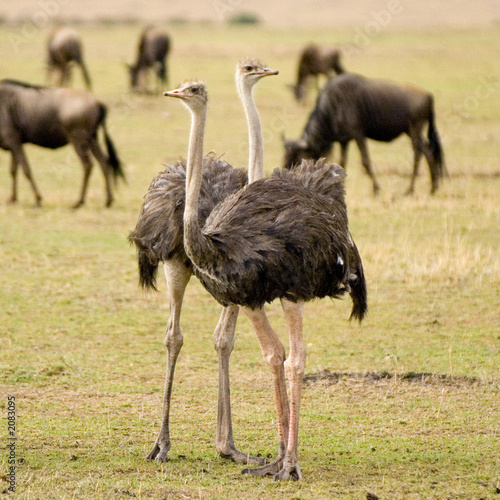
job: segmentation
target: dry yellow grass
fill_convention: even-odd
[[[94,172],[87,206],[76,212],[69,209],[78,192],[81,168],[71,150],[50,151],[27,147],[34,174],[46,199],[44,209],[32,210],[32,196],[24,179],[20,178],[20,204],[15,207],[0,203],[0,310],[0,379],[2,383],[0,410],[5,415],[8,394],[16,396],[18,450],[18,497],[25,499],[180,498],[361,499],[370,491],[382,499],[498,498],[500,429],[500,318],[498,313],[500,225],[498,124],[500,120],[499,75],[500,33],[499,29],[390,29],[345,59],[349,70],[419,84],[436,94],[437,125],[443,139],[450,177],[431,198],[425,164],[414,197],[403,198],[411,168],[411,150],[407,139],[369,146],[383,192],[376,200],[353,147],[348,167],[347,196],[351,229],[365,263],[371,311],[362,326],[346,323],[350,302],[317,301],[307,306],[305,324],[310,382],[306,385],[301,420],[300,452],[305,481],[286,484],[240,475],[241,466],[218,459],[213,445],[216,409],[217,364],[211,337],[220,309],[194,279],[186,295],[183,325],[186,342],[179,361],[174,396],[171,461],[162,465],[143,460],[157,433],[164,372],[163,336],[168,313],[163,282],[157,295],[146,295],[138,289],[135,255],[125,239],[135,223],[147,185],[164,163],[185,154],[189,116],[160,97],[129,95],[122,61],[132,59],[138,25],[81,25],[96,93],[108,104],[110,132],[125,164],[129,184],[120,186],[115,207],[104,210],[102,180]],[[193,76],[206,78],[211,94],[207,144],[236,165],[246,165],[246,130],[233,82],[234,65],[241,55],[258,55],[281,75],[255,89],[264,127],[267,171],[281,163],[280,132],[296,138],[306,121],[308,110],[294,104],[284,85],[293,80],[298,49],[312,38],[349,47],[354,30],[277,30],[266,28],[222,28],[187,24],[168,27],[174,36],[171,85]],[[235,439],[240,448],[253,454],[276,452],[275,418],[268,372],[248,322],[242,317],[231,365]],[[1,75],[43,82],[43,32],[13,51],[10,36],[19,33],[4,25],[0,30]],[[9,190],[8,155],[1,152],[0,200],[6,200]],[[284,339],[285,330],[279,304],[271,304],[268,316]],[[6,488],[7,453],[0,454],[0,491]],[[324,376],[326,369],[340,377]]]

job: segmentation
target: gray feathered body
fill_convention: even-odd
[[[349,233],[346,207],[344,199],[344,170],[337,165],[324,162],[305,161],[293,171],[276,170],[270,178],[254,182],[216,206],[202,227],[202,240],[195,237],[197,227],[188,225],[184,228],[187,252],[196,263],[193,271],[208,291],[224,306],[235,304],[256,308],[277,298],[283,298],[293,301],[328,297],[337,298],[348,292],[352,294],[354,305],[352,315],[361,320],[366,310],[366,289],[361,260]],[[351,282],[360,282],[353,296]]]
[[[187,269],[191,269],[191,263],[184,250],[183,239],[183,218],[185,202],[186,172],[186,164],[184,159],[169,165],[153,179],[145,196],[143,206],[137,222],[135,230],[130,233],[129,240],[135,244],[138,252],[139,276],[140,284],[146,288],[155,288],[157,269],[160,262],[175,259],[183,263]],[[239,190],[247,183],[247,173],[243,170],[234,168],[226,162],[211,156],[205,156],[203,160],[203,177],[200,196],[199,213],[199,219],[203,223],[218,203]]]

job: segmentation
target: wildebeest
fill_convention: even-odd
[[[53,83],[58,86],[63,86],[68,84],[71,76],[71,64],[75,63],[80,66],[83,78],[87,88],[91,90],[91,82],[89,74],[83,59],[83,50],[81,41],[79,35],[74,29],[67,27],[57,27],[51,33],[48,40],[48,67],[49,77],[53,76]]]
[[[375,195],[380,189],[372,168],[365,139],[390,142],[405,132],[411,139],[414,152],[414,167],[408,194],[412,193],[422,154],[424,154],[429,165],[432,185],[431,192],[435,192],[445,172],[444,157],[435,123],[433,95],[425,90],[352,74],[343,74],[330,80],[317,98],[316,105],[309,118],[301,137],[297,142],[284,140],[285,152],[284,166],[289,168],[298,163],[304,158],[316,159],[329,155],[334,142],[339,142],[341,146],[341,165],[346,168],[348,141],[355,140],[361,153],[362,163],[373,182]],[[427,141],[422,134],[426,122],[428,126],[428,136]]]
[[[139,41],[137,59],[134,65],[129,65],[130,83],[133,92],[146,92],[146,73],[149,68],[154,68],[156,75],[158,85],[161,81],[164,84],[168,82],[168,73],[166,60],[170,49],[170,37],[162,30],[153,26],[144,28]]]
[[[317,85],[319,75],[324,75],[328,78],[334,73],[340,74],[344,73],[344,69],[341,63],[341,51],[335,48],[321,49],[312,43],[306,47],[302,52],[299,60],[297,78],[297,83],[291,86],[297,101],[302,101],[306,98],[307,85],[308,81],[311,76],[315,77]]]
[[[82,162],[84,169],[83,183],[80,198],[74,206],[76,208],[84,204],[90,174],[93,166],[90,153],[98,160],[105,178],[107,199],[106,206],[111,206],[113,199],[111,177],[124,177],[124,173],[112,142],[105,128],[106,107],[90,93],[83,90],[57,87],[45,87],[12,80],[1,80],[0,85],[0,147],[11,152],[12,156],[11,170],[12,182],[12,194],[9,202],[17,202],[17,169],[20,164],[33,189],[37,206],[41,205],[42,197],[33,178],[22,144],[30,143],[47,148],[55,149],[71,143]],[[108,155],[104,154],[98,142],[97,132],[100,127],[103,129]]]

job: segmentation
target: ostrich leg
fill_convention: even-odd
[[[176,362],[183,344],[183,338],[180,326],[180,317],[184,293],[190,278],[191,274],[181,263],[167,260],[164,264],[168,290],[170,297],[170,315],[166,334],[165,343],[167,350],[167,364],[163,404],[163,411],[161,429],[152,449],[147,457],[148,460],[167,461],[171,444],[169,430],[169,421],[172,391]],[[230,396],[229,360],[234,344],[236,323],[239,309],[236,305],[223,310],[214,334],[215,343],[219,361],[219,386],[217,428],[216,449],[223,458],[229,458],[235,462],[261,464],[266,463],[264,458],[250,456],[237,450],[235,446],[232,431]]]
[[[229,361],[234,345],[236,324],[239,311],[238,306],[230,306],[223,309],[218,324],[214,333],[214,341],[218,356],[219,367],[218,406],[216,440],[216,448],[221,457],[225,458],[229,458],[235,462],[251,464],[265,464],[265,459],[261,457],[254,457],[237,450],[235,446],[232,431],[232,427],[230,395]]]
[[[168,452],[171,445],[169,431],[169,422],[171,395],[176,362],[183,343],[183,336],[180,327],[180,317],[184,293],[192,273],[179,262],[170,260],[164,263],[165,272],[170,300],[170,315],[166,332],[165,343],[167,350],[167,365],[163,404],[163,411],[161,429],[152,449],[146,458],[149,460],[155,460],[163,462],[168,461]]]
[[[302,337],[303,301],[293,302],[282,299],[282,304],[288,327],[290,342],[290,353],[288,358],[285,362],[284,348],[268,322],[264,310],[245,310],[254,328],[264,356],[271,369],[275,385],[276,404],[278,417],[279,447],[278,457],[270,464],[260,468],[252,469],[246,469],[242,472],[257,475],[274,475],[275,480],[302,479],[302,474],[298,459],[298,426],[301,395],[306,356]],[[285,367],[290,383],[290,409],[289,407],[286,389],[284,369]]]
[[[289,437],[289,407],[286,386],[284,366],[285,356],[285,351],[281,342],[272,328],[266,315],[264,308],[258,309],[251,309],[244,307],[244,311],[249,319],[254,329],[265,360],[269,367],[273,378],[275,389],[275,397],[277,413],[279,444],[278,455],[274,461],[262,467],[253,469],[245,469],[241,472],[259,476],[274,475],[281,471],[285,457],[285,453]]]
[[[295,303],[282,299],[282,306],[284,311],[289,333],[290,352],[288,357],[284,363],[290,386],[290,427],[286,453],[282,469],[275,475],[275,479],[285,480],[289,479],[298,480],[303,478],[298,459],[298,434],[299,414],[306,357],[306,352],[302,334],[304,301],[299,301]]]

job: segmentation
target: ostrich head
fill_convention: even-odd
[[[253,87],[262,77],[274,75],[278,75],[279,71],[271,69],[261,62],[255,59],[243,58],[238,63],[236,67],[236,72],[235,76],[237,83],[241,82],[245,86]]]
[[[164,92],[163,96],[172,97],[180,98],[185,106],[192,111],[195,111],[206,107],[208,100],[208,93],[205,84],[200,81],[186,81],[179,86],[178,88],[171,91]]]

